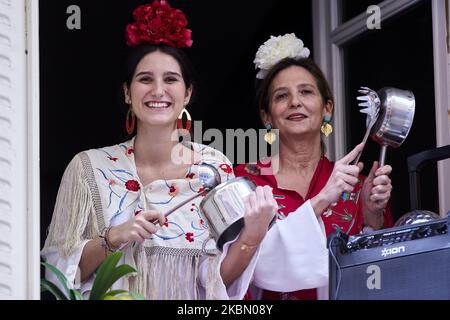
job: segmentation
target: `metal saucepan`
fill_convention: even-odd
[[[244,216],[245,210],[244,199],[252,192],[256,189],[256,184],[250,179],[246,177],[238,177],[221,184],[212,190],[200,203],[200,213],[208,225],[210,236],[204,243],[203,248],[204,253],[206,244],[210,239],[215,239],[217,248],[222,251],[225,243],[236,238],[240,232],[244,225]],[[269,227],[272,226],[276,219],[273,219]]]
[[[380,159],[379,160],[381,168],[385,163],[385,159],[387,146],[395,148],[399,147],[405,140],[412,126],[415,110],[415,99],[413,93],[408,90],[403,90],[390,87],[386,87],[379,90],[377,93],[380,100],[380,108],[378,118],[371,131],[371,138],[381,145]]]

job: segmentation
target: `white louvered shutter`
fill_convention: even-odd
[[[30,192],[29,175],[33,176],[28,157],[32,149],[31,138],[29,109],[30,85],[27,85],[26,24],[26,13],[25,0],[0,0],[0,299],[24,299],[37,298],[35,292],[36,284],[32,284],[31,277],[36,277],[36,264],[36,254],[30,254],[31,250],[30,246],[31,238],[36,239],[35,235],[30,234],[30,221],[34,221],[30,216]]]

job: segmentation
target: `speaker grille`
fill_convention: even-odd
[[[418,254],[383,260],[372,263],[368,263],[341,269],[341,279],[337,295],[337,299],[365,300],[392,299],[450,299],[450,248],[432,251]],[[336,280],[339,281],[339,272],[337,272]]]

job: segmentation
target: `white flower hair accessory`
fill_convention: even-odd
[[[254,60],[255,65],[255,69],[260,69],[256,76],[259,79],[264,79],[271,67],[283,59],[287,57],[297,59],[310,57],[310,50],[304,46],[303,41],[296,37],[294,33],[281,36],[276,37],[272,36],[264,44],[259,47]]]

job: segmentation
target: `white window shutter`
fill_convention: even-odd
[[[38,216],[39,212],[34,210],[31,199],[36,199],[31,195],[30,178],[35,176],[34,171],[39,168],[38,163],[33,167],[28,157],[33,154],[33,140],[30,124],[37,123],[30,117],[31,81],[26,81],[29,74],[29,60],[26,53],[27,47],[26,24],[27,19],[26,6],[29,0],[0,0],[0,7],[0,299],[34,299],[39,298],[38,285],[36,278],[39,272],[39,264],[38,253],[34,253],[38,248],[36,231],[36,226],[30,228],[30,221],[35,222],[33,214]]]

